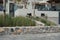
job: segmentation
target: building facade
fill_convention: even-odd
[[[27,16],[27,14],[31,13],[33,17],[34,16],[39,16],[37,17],[47,16],[48,18],[48,20],[50,20],[58,24],[60,24],[60,2],[56,1],[46,0],[21,0],[19,3],[15,0],[5,0],[6,2],[6,14],[8,14],[12,16],[16,16],[14,17],[19,16]],[[0,9],[3,15],[3,9],[2,11],[3,7],[1,6],[0,7]],[[0,1],[0,5],[4,5],[3,4],[5,3],[1,3]]]
[[[50,2],[50,0],[28,0],[27,3],[26,8],[24,8],[20,9],[20,8],[15,11],[15,16],[21,16],[19,15],[24,16],[25,16],[30,13],[33,15],[31,16],[35,16],[42,17],[43,15],[48,17],[48,20],[50,20],[56,23],[56,24],[60,24],[60,3],[57,2],[57,3],[53,1]]]

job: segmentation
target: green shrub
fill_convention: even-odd
[[[0,15],[0,27],[4,26],[8,27],[9,26],[13,27],[11,26],[35,26],[35,22],[30,19],[23,17],[19,16],[21,17],[11,17],[8,15],[7,14],[4,20],[4,16]]]
[[[0,15],[0,26],[3,26],[3,17],[4,16]]]
[[[0,27],[5,26],[12,26],[13,24],[12,25],[13,22],[11,17],[7,15],[5,17],[2,15],[0,15]]]
[[[5,26],[13,26],[13,21],[12,17],[11,17],[8,15],[6,15],[5,22]]]
[[[35,22],[30,19],[23,17],[15,17],[14,20],[15,24],[14,22],[14,25],[23,26],[35,26]]]

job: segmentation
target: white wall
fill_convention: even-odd
[[[26,9],[17,9],[15,12],[15,16],[26,16]],[[23,12],[23,10],[24,10],[24,11]]]
[[[27,14],[28,13],[33,13],[33,10],[31,8],[30,10],[26,9],[19,9],[15,11],[15,16],[26,16]],[[32,14],[32,15],[33,15],[34,14]]]
[[[43,13],[47,15],[49,17],[58,17],[59,16],[59,12],[57,11],[39,11],[35,10],[35,15],[39,17],[41,17],[41,13]],[[18,15],[25,16],[26,16],[28,12],[29,13],[32,13],[33,16],[33,9],[19,9],[15,11],[15,16],[20,16]]]
[[[39,11],[35,10],[36,17],[37,16],[39,16],[40,18],[41,14],[42,13],[43,13],[49,17],[58,17],[59,16],[59,12],[57,11]]]
[[[3,15],[5,13],[2,11],[0,11],[0,15]]]

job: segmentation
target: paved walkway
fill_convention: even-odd
[[[50,34],[31,34],[19,35],[6,35],[0,36],[0,40],[60,40],[60,33],[50,33],[52,34],[48,33]]]
[[[31,20],[36,22],[36,26],[45,26],[45,24],[39,21],[32,19]],[[30,19],[31,18],[26,17],[26,18]]]
[[[37,26],[45,26],[45,24],[39,21],[36,21],[35,19],[36,25]]]

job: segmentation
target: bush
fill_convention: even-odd
[[[0,15],[0,26],[3,26],[3,17],[4,16]]]
[[[0,15],[0,27],[5,26],[12,26],[13,24],[12,25],[13,21],[12,22],[13,19],[9,16],[7,14],[5,18],[3,15]]]
[[[4,26],[8,27],[9,26],[13,27],[11,26],[35,26],[35,22],[30,19],[23,17],[19,16],[21,17],[11,17],[8,15],[7,14],[5,20],[4,18],[1,14],[0,16],[0,27]]]
[[[23,17],[15,17],[14,20],[15,24],[14,22],[14,25],[23,26],[35,26],[35,22],[30,19]]]

